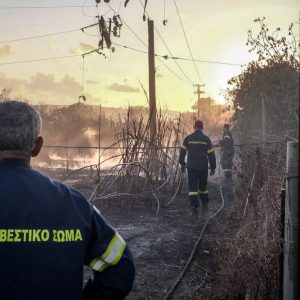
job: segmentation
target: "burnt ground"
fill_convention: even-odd
[[[191,216],[187,193],[187,185],[184,181],[182,194],[176,197],[173,206],[169,208],[160,208],[158,216],[155,216],[156,207],[154,201],[151,205],[136,201],[133,206],[118,199],[113,199],[106,202],[94,202],[106,218],[118,231],[126,241],[133,253],[136,267],[136,277],[133,289],[127,300],[155,299],[163,299],[184,267],[199,236],[205,222],[222,204],[219,186],[216,178],[210,181],[208,188],[210,200],[208,211],[200,210],[198,218]],[[197,249],[194,260],[180,283],[173,294],[171,299],[215,299],[210,290],[215,279],[217,250],[215,240],[221,238],[226,238],[224,228],[222,228],[222,236],[218,236],[218,228],[227,226],[229,237],[231,232],[230,224],[234,222],[235,217],[234,184],[221,184],[225,200],[225,206],[215,219],[209,222],[202,240]],[[93,185],[78,179],[68,182],[88,196],[91,194]],[[165,201],[169,201],[172,195],[164,195]],[[90,273],[85,270],[85,281]]]

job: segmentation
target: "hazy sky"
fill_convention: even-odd
[[[62,59],[4,65],[9,62],[66,56],[83,53],[97,47],[99,39],[97,28],[89,28],[84,34],[80,28],[96,22],[95,16],[105,14],[107,19],[115,14],[102,0],[97,11],[94,0],[0,0],[0,89],[11,89],[11,96],[25,98],[34,103],[61,104],[71,104],[77,102],[82,89],[83,61],[81,56]],[[253,22],[254,18],[265,16],[270,28],[280,27],[286,31],[291,22],[295,23],[295,33],[299,35],[299,26],[297,22],[299,15],[299,5],[297,0],[222,0],[176,0],[177,5],[190,46],[194,58],[200,60],[244,64],[255,58],[254,54],[249,54],[246,44],[248,28],[258,33],[258,26]],[[84,73],[84,90],[88,103],[108,106],[147,105],[146,98],[139,83],[139,79],[148,92],[148,61],[147,54],[116,46],[115,52],[104,51],[107,59],[97,54],[85,56]],[[191,61],[177,61],[185,75],[181,71],[173,60],[167,59],[156,60],[157,73],[156,84],[158,105],[165,108],[187,111],[196,100],[193,83],[205,84],[205,96],[211,96],[219,102],[223,101],[222,90],[227,88],[227,80],[241,72],[243,67],[209,63],[195,62],[200,77]],[[161,55],[170,54],[166,48],[165,43],[174,57],[191,58],[184,36],[173,0],[148,0],[147,10],[157,29],[155,33],[155,52]],[[120,38],[112,38],[113,42],[141,50],[146,51],[147,37],[147,22],[143,22],[143,8],[139,0],[130,0],[124,9],[124,0],[110,0],[110,6],[119,13],[128,26],[123,25]],[[72,30],[79,29],[73,32],[15,42],[11,40]],[[42,6],[81,6],[65,8],[23,8],[13,9],[7,7]],[[163,26],[164,13],[168,21],[167,26]],[[169,67],[177,76],[165,67],[162,63]]]

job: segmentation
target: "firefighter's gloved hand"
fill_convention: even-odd
[[[215,173],[215,169],[211,169],[210,172],[210,176],[214,175]]]

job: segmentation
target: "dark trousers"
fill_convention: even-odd
[[[199,205],[199,201],[198,194],[200,197],[200,199],[202,203],[207,203],[208,201],[207,179],[208,175],[208,170],[197,170],[188,168],[188,173],[189,193],[189,200],[191,205],[194,206],[198,207]]]
[[[221,162],[222,168],[224,172],[225,177],[231,177],[232,175],[233,158],[233,154],[231,153],[224,152],[222,153]]]

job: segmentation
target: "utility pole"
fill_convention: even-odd
[[[287,175],[286,180],[285,215],[284,230],[284,263],[283,270],[284,268],[283,281],[283,300],[295,300],[300,298],[298,283],[299,277],[299,253],[300,249],[299,244],[300,241],[299,236],[299,210],[298,187],[298,173],[299,155],[298,157],[299,146],[299,142],[287,142],[287,154],[286,171]]]
[[[194,84],[195,87],[197,87],[197,90],[193,93],[198,95],[197,100],[197,110],[198,108],[197,116],[199,119],[200,109],[200,102],[201,94],[204,94],[205,92],[201,90],[201,87],[205,87],[205,84],[199,85],[201,84]]]
[[[155,76],[155,62],[154,41],[154,24],[153,20],[148,19],[148,55],[149,77],[149,119],[150,141],[152,145],[154,144],[156,137],[156,116],[157,112],[156,107],[156,97]]]

